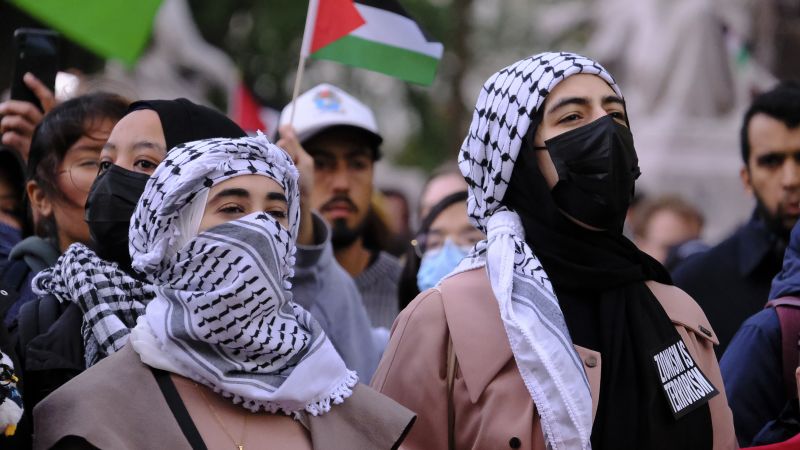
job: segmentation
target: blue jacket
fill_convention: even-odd
[[[776,419],[783,409],[788,400],[785,390],[782,368],[782,344],[780,324],[776,310],[772,308],[760,311],[745,321],[730,343],[722,358],[720,364],[728,400],[733,413],[736,432],[741,446],[749,445],[757,433],[770,421]],[[785,252],[782,269],[773,279],[769,295],[764,301],[790,296],[800,296],[800,222],[792,230],[789,244]]]
[[[787,401],[782,369],[781,333],[777,313],[773,307],[759,312],[747,319],[731,341],[720,362],[721,370],[729,405],[733,413],[734,425],[740,446],[749,446],[756,435],[768,422],[777,418]]]

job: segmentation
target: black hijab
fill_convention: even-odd
[[[246,136],[245,132],[232,120],[220,112],[208,107],[196,104],[184,98],[179,98],[174,100],[149,100],[133,102],[130,106],[127,113],[139,110],[146,109],[154,110],[158,114],[164,133],[167,151],[180,144],[197,140],[220,137],[227,138],[237,138]]]
[[[591,438],[593,449],[708,449],[712,447],[711,420],[707,400],[698,400],[695,406],[685,408],[680,418],[674,416],[654,359],[655,355],[682,341],[665,311],[644,282],[650,280],[671,285],[670,276],[662,265],[641,251],[619,232],[588,230],[574,223],[559,211],[538,166],[533,148],[525,139],[522,144],[503,203],[518,213],[525,229],[526,241],[540,259],[556,293],[574,344],[600,352],[602,356],[599,402]]]
[[[133,102],[129,107],[126,115],[137,110],[150,109],[158,114],[164,134],[167,151],[183,143],[210,138],[237,138],[246,136],[245,132],[228,117],[212,108],[196,104],[184,98],[172,100],[150,100]],[[110,194],[118,198],[115,207],[93,212],[93,219],[106,224],[102,242],[95,242],[97,253],[101,258],[118,263],[121,268],[135,277],[140,276],[131,267],[131,259],[129,254],[127,234],[128,224],[122,222],[121,217],[127,217],[127,222],[144,190],[146,181],[149,177],[118,168],[116,191]],[[89,202],[86,207],[92,207]]]

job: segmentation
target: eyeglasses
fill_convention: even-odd
[[[449,239],[459,247],[468,251],[477,243],[481,241],[484,237],[483,233],[476,229],[464,230],[457,233],[445,233],[438,231],[431,231],[427,233],[422,233],[412,240],[411,244],[414,248],[416,254],[421,258],[429,251],[436,250],[444,246],[445,241]]]
[[[68,172],[71,181],[76,189],[84,193],[88,193],[91,189],[91,187],[98,175],[100,168],[100,162],[99,158],[97,160],[91,159],[85,159],[74,162],[68,169],[62,170],[56,174],[60,175]]]

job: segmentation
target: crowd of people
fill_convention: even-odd
[[[399,190],[376,190],[375,171],[383,139],[371,108],[330,83],[310,88],[282,110],[277,141],[249,135],[222,113],[184,99],[130,100],[108,92],[87,93],[59,103],[33,76],[24,78],[45,109],[13,99],[0,103],[0,410],[0,447],[45,449],[202,448],[429,449],[667,449],[800,448],[800,368],[800,83],[785,81],[754,99],[741,125],[742,183],[757,201],[750,220],[715,247],[702,242],[703,214],[681,197],[637,195],[635,185],[641,174],[622,89],[599,63],[583,56],[563,52],[532,55],[494,73],[481,88],[458,160],[438,168],[424,184],[419,201],[408,202]]]

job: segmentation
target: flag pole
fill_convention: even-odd
[[[299,61],[298,66],[293,92],[292,103],[291,101],[292,106],[289,123],[291,125],[293,125],[296,110],[295,105],[296,100],[298,96],[304,72],[306,57],[303,55],[301,55]]]
[[[306,20],[301,47],[300,54],[291,103],[292,107],[289,124],[292,125],[294,121],[296,107],[296,102],[302,82],[306,60],[311,52],[311,47],[313,36],[313,31],[318,8],[319,0],[309,0]]]

